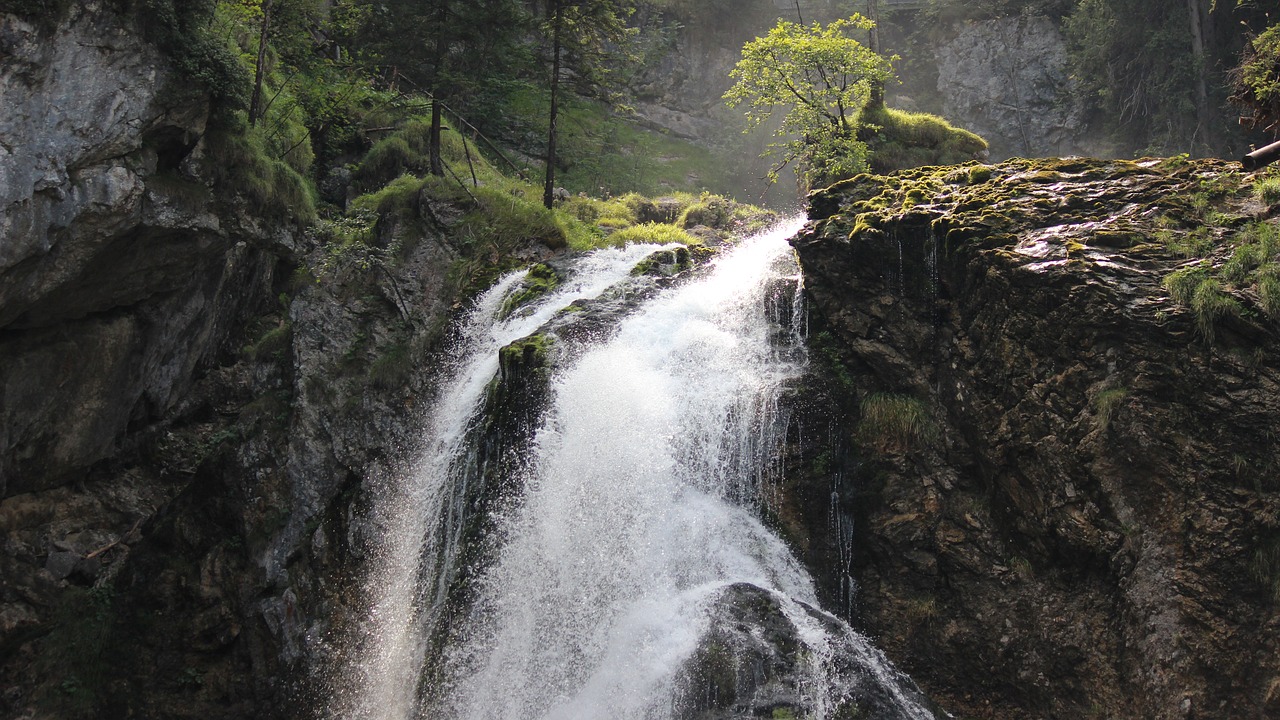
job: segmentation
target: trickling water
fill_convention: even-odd
[[[867,642],[835,618],[819,611],[812,580],[781,540],[761,523],[759,510],[768,507],[782,473],[779,458],[788,419],[781,401],[788,386],[804,369],[800,274],[786,239],[800,227],[797,219],[723,253],[701,277],[660,292],[622,320],[612,338],[584,347],[558,371],[524,471],[497,521],[502,541],[473,582],[472,605],[444,651],[437,684],[418,695],[427,635],[454,569],[459,524],[451,504],[476,470],[466,442],[486,386],[497,373],[497,349],[537,329],[560,308],[579,297],[599,295],[653,247],[593,255],[594,270],[579,269],[577,288],[562,287],[529,311],[502,323],[491,320],[517,278],[506,278],[477,304],[459,344],[460,359],[429,427],[431,447],[407,488],[387,505],[400,513],[388,521],[390,542],[373,585],[380,590],[371,642],[357,667],[357,688],[336,715],[365,719],[450,718],[517,719],[670,718],[676,712],[682,674],[715,623],[713,607],[735,587],[754,586],[777,606],[803,646],[794,696],[815,718],[828,717],[850,685],[848,664],[880,686],[895,718],[930,719],[917,693]]]

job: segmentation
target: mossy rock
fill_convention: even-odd
[[[504,302],[498,316],[505,319],[519,309],[527,305],[538,298],[542,297],[560,285],[563,279],[555,269],[545,263],[539,263],[530,267],[526,276],[522,281],[519,289],[509,295]]]

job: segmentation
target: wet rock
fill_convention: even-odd
[[[1273,576],[1259,569],[1280,530],[1280,493],[1266,449],[1280,428],[1280,330],[1245,284],[1224,291],[1247,312],[1223,318],[1210,339],[1188,307],[1173,301],[1163,282],[1186,261],[1167,241],[1203,224],[1224,243],[1202,262],[1216,268],[1229,259],[1236,229],[1259,220],[1247,181],[1224,164],[1064,159],[928,170],[884,178],[861,176],[812,197],[813,225],[794,242],[805,272],[822,391],[837,410],[830,464],[834,471],[795,491],[810,524],[830,515],[849,518],[848,566],[833,560],[836,538],[814,538],[812,556],[828,564],[824,592],[833,599],[849,598],[851,613],[927,691],[952,712],[997,717],[1184,717],[1185,699],[1193,710],[1228,707],[1241,716],[1262,716],[1279,673]],[[890,443],[872,441],[898,421],[886,416],[877,432],[864,415],[870,396],[904,397],[929,429]],[[1208,192],[1216,221],[1188,210],[1187,197]],[[851,594],[842,567],[857,581]]]
[[[45,564],[45,570],[49,572],[54,578],[60,580],[65,579],[72,574],[78,564],[83,558],[75,552],[58,551],[50,554]]]
[[[676,703],[676,717],[709,720],[749,717],[874,717],[887,719],[912,717],[899,699],[903,698],[927,708],[928,704],[910,680],[883,666],[879,655],[866,640],[847,631],[829,615],[750,584],[740,583],[727,587],[708,610],[711,628],[684,669]],[[819,649],[805,642],[817,631],[826,633]]]

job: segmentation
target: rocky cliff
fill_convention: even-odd
[[[810,530],[825,518],[844,519],[850,542],[827,536],[809,543],[809,558],[826,567],[829,598],[849,601],[849,610],[942,705],[956,714],[980,717],[1271,717],[1280,712],[1279,613],[1280,492],[1272,449],[1280,424],[1280,338],[1265,276],[1275,271],[1277,199],[1262,180],[1214,163],[1063,160],[920,170],[893,177],[861,176],[812,195],[811,227],[795,240],[812,305],[814,347],[836,414],[832,444],[810,463],[811,486],[798,480],[796,513]],[[1247,245],[1267,245],[1246,263]],[[1179,288],[1192,275],[1194,292]]]
[[[994,158],[1031,157],[1079,153],[1086,143],[1083,104],[1069,74],[1067,46],[1055,21],[1043,16],[1021,15],[967,24],[956,29],[954,36],[936,47],[937,90],[942,102],[941,113],[950,121],[987,139]]]
[[[388,221],[372,244],[332,253],[290,217],[296,208],[250,202],[235,181],[237,168],[220,155],[211,102],[144,35],[135,18],[104,2],[72,6],[61,22],[31,23],[10,14],[0,17],[0,248],[0,646],[0,717],[286,717],[314,706],[292,702],[326,655],[325,629],[340,620],[346,564],[362,550],[358,502],[412,445],[404,422],[427,394],[430,358],[459,284],[445,278],[457,256],[437,229],[414,229],[412,244]]]

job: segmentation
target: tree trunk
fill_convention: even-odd
[[[879,27],[879,23],[878,0],[868,0],[868,19],[874,23],[869,32],[869,37],[870,49],[878,55],[881,54],[881,49],[878,31]]]
[[[437,0],[437,7],[435,27],[436,39],[433,55],[433,76],[431,85],[432,107],[431,122],[428,141],[429,149],[429,170],[432,175],[443,176],[444,172],[441,147],[441,138],[443,114],[442,101],[442,85],[441,78],[447,47],[446,28],[448,8],[446,0]]]
[[[563,22],[563,0],[554,0],[554,14],[552,26],[553,43],[550,97],[550,112],[544,190],[544,206],[549,209],[553,207],[556,153],[558,105],[558,91],[560,79],[561,49],[561,37]]]
[[[260,31],[259,44],[256,62],[254,88],[252,93],[248,115],[250,126],[256,126],[261,113],[262,93],[265,71],[265,64],[272,9],[274,4],[273,0],[265,0],[262,5],[263,16]]]
[[[1208,62],[1205,51],[1204,16],[1202,12],[1201,0],[1187,0],[1193,60],[1195,65],[1195,83],[1194,87],[1196,115],[1196,127],[1192,137],[1192,150],[1197,143],[1207,148],[1210,144],[1209,139],[1212,122],[1207,89],[1207,78]]]

